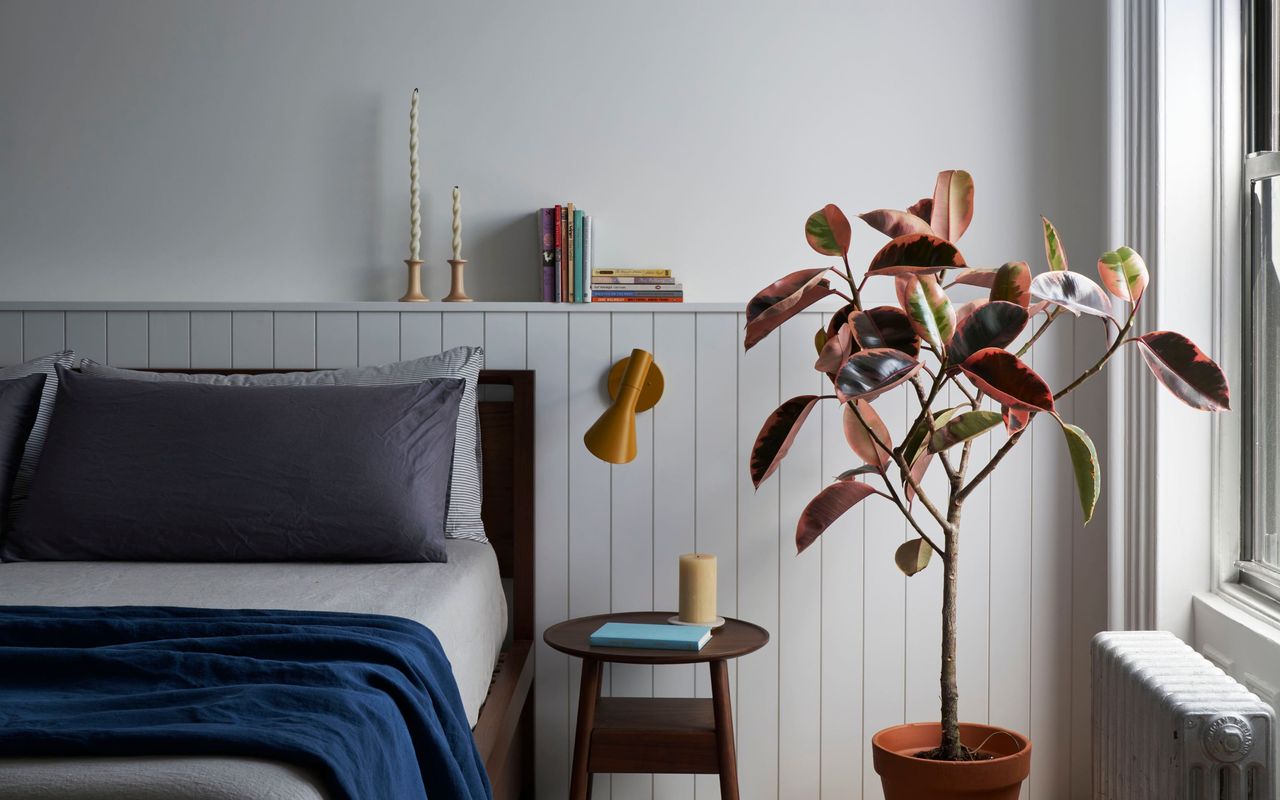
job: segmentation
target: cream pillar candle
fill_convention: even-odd
[[[420,261],[421,224],[421,212],[419,178],[418,136],[419,128],[418,120],[419,92],[416,87],[412,94],[411,102],[409,136],[410,174],[410,221],[411,225],[410,244],[410,261]]]
[[[716,605],[716,558],[713,554],[693,553],[679,556],[679,620],[684,623],[705,624],[709,625],[717,620]]]
[[[453,260],[461,260],[461,215],[460,188],[454,185],[452,196],[452,211],[453,215],[452,224],[452,238]]]

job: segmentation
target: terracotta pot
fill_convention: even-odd
[[[936,748],[941,740],[941,724],[935,722],[900,725],[884,729],[874,735],[872,742],[874,768],[881,778],[886,800],[1018,800],[1022,783],[1029,774],[1032,748],[1028,738],[1013,731],[988,725],[960,723],[960,739],[966,745],[997,757],[987,760],[960,762],[939,761],[919,758],[914,754]]]

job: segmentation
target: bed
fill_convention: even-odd
[[[495,798],[530,796],[532,791],[533,487],[533,375],[532,371],[482,371],[480,419],[484,470],[483,518],[490,544],[450,539],[447,563],[347,564],[187,564],[111,562],[25,562],[0,564],[0,605],[95,606],[182,606],[198,608],[250,608],[353,612],[401,617],[425,625],[438,636],[450,663]],[[0,798],[85,800],[106,798],[221,800],[252,798],[307,800],[327,797],[321,782],[302,768],[268,760],[217,756],[168,756],[164,757],[0,759]]]

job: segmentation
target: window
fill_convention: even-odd
[[[1249,39],[1245,89],[1249,100],[1246,127],[1249,153],[1245,165],[1246,198],[1245,279],[1243,285],[1244,440],[1242,472],[1245,492],[1239,567],[1241,583],[1280,599],[1280,446],[1280,311],[1280,201],[1280,0],[1253,0],[1247,28]]]

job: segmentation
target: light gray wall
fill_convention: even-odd
[[[570,198],[598,217],[598,264],[672,266],[695,301],[742,300],[786,270],[821,263],[800,238],[804,216],[827,201],[852,211],[908,203],[929,190],[937,169],[964,166],[977,178],[978,215],[964,248],[973,262],[1040,258],[1037,213],[1055,217],[1072,253],[1088,264],[1102,244],[1104,10],[1101,1],[855,2],[443,2],[310,0],[187,2],[167,0],[3,0],[0,4],[0,300],[391,300],[401,294],[407,237],[407,108],[410,89],[421,86],[425,244],[431,296],[443,295],[448,252],[449,188],[461,183],[472,294],[485,300],[534,299],[537,289],[533,208]],[[869,230],[858,234],[859,259],[880,242]]]

